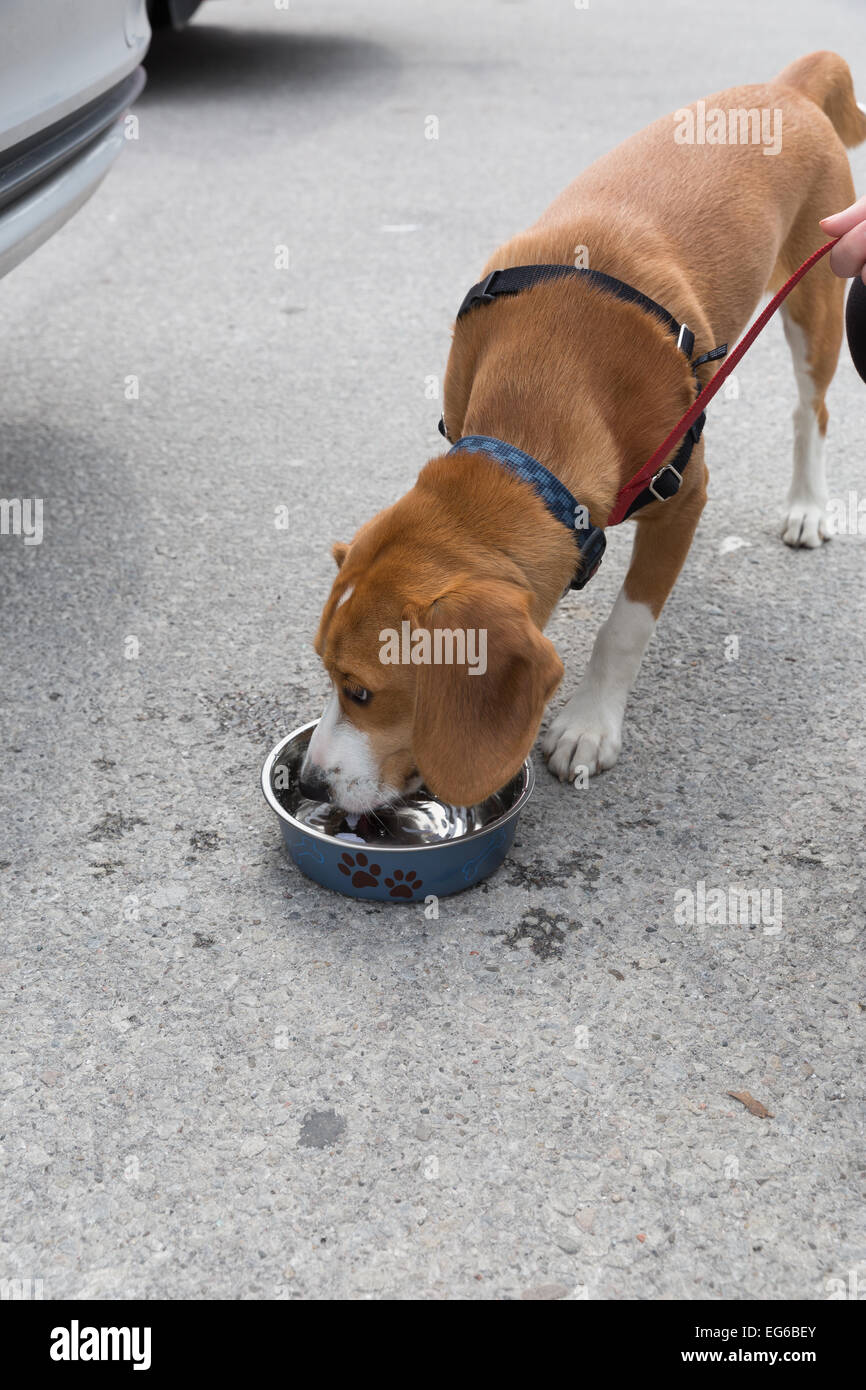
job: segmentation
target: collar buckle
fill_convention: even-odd
[[[572,580],[568,588],[576,590],[583,589],[593,577],[601,564],[606,546],[606,538],[603,530],[597,526],[576,532],[579,553],[582,561],[580,571]]]

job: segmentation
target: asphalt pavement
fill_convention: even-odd
[[[866,1285],[863,1179],[864,700],[866,536],[843,534],[817,552],[787,550],[777,535],[790,469],[794,380],[781,329],[773,323],[708,417],[711,502],[637,681],[618,766],[580,791],[560,785],[543,768],[509,860],[490,882],[441,903],[437,920],[415,905],[357,903],[308,883],[289,862],[258,785],[260,762],[283,733],[321,712],[327,684],[310,642],[334,570],[329,547],[403,492],[439,443],[429,378],[442,377],[454,311],[494,246],[532,221],[575,172],[653,118],[730,84],[766,79],[799,54],[827,46],[844,54],[866,93],[866,32],[858,0],[619,4],[296,1],[285,11],[257,3],[206,3],[189,30],[154,44],[134,138],[88,207],[0,286],[0,496],[44,499],[42,544],[0,538],[3,996],[0,1276],[42,1279],[46,1298],[825,1299]],[[563,601],[548,629],[568,672],[553,709],[566,700],[623,575],[630,538],[618,534],[593,585]],[[834,497],[864,496],[864,386],[844,359],[830,392],[829,472]],[[699,895],[735,887],[768,894],[759,923],[712,922]],[[866,146],[851,155],[858,189],[866,189]],[[730,1092],[750,1094],[772,1115],[754,1114]]]

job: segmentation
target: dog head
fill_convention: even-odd
[[[530,614],[530,592],[507,567],[481,563],[444,516],[437,520],[415,490],[362,528],[351,544],[333,547],[339,571],[324,609],[315,644],[331,679],[332,691],[321,720],[313,734],[301,772],[301,790],[357,813],[393,802],[423,781],[432,793],[450,804],[471,805],[494,793],[517,773],[535,738],[544,709],[564,671],[551,642],[544,637]]]

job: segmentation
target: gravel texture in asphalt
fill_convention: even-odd
[[[790,471],[794,378],[780,326],[773,323],[708,417],[711,501],[632,695],[620,763],[582,791],[558,784],[543,768],[508,862],[488,883],[438,906],[361,904],[315,887],[291,866],[257,784],[261,760],[281,735],[321,711],[327,685],[310,640],[334,570],[329,547],[403,492],[440,443],[428,381],[443,372],[454,310],[494,246],[530,223],[579,169],[653,118],[732,83],[763,80],[814,47],[840,50],[866,91],[866,40],[859,2],[607,3],[294,3],[286,13],[262,2],[206,4],[188,31],[154,44],[137,133],[102,189],[68,227],[2,283],[0,495],[45,500],[42,544],[2,537],[3,912],[2,1277],[43,1279],[45,1297],[409,1298],[823,1298],[866,1278],[863,1209],[864,535],[841,535],[817,552],[787,550],[777,534]],[[591,587],[564,600],[548,628],[568,671],[554,710],[573,688],[623,575],[630,538],[623,527]],[[833,496],[864,495],[864,387],[845,358],[830,392],[829,469]],[[700,884],[782,895],[757,925],[679,922],[675,904]],[[866,146],[851,154],[858,188],[866,187]],[[749,1092],[773,1114],[757,1116],[729,1092]]]

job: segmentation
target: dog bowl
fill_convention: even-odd
[[[519,773],[503,789],[475,807],[455,807],[436,799],[424,788],[406,796],[399,804],[359,816],[350,815],[332,805],[303,798],[297,783],[300,765],[317,720],[294,730],[272,750],[262,769],[262,787],[268,804],[279,818],[283,837],[297,868],[321,885],[358,898],[403,902],[457,893],[488,877],[502,862],[513,840],[519,814],[534,788],[534,770],[528,758]]]

